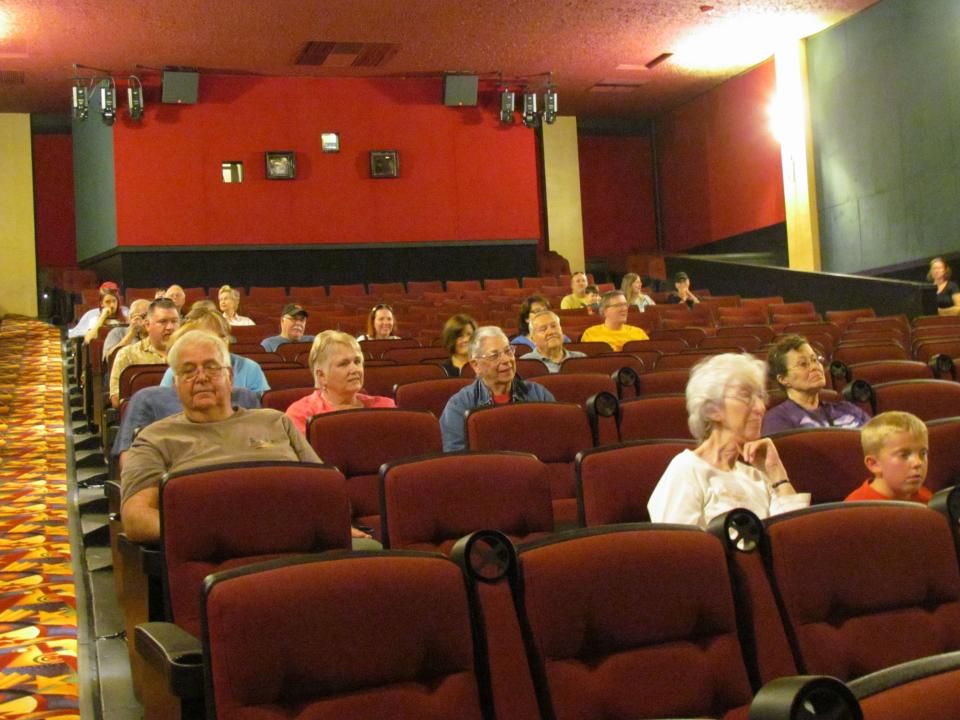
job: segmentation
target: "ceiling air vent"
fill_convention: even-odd
[[[311,41],[306,44],[297,60],[296,64],[325,67],[377,67],[384,64],[393,57],[399,48],[399,44],[385,43],[328,42],[321,41]]]
[[[0,70],[0,85],[25,85],[25,72],[16,70]]]
[[[589,88],[589,92],[594,93],[629,93],[638,90],[646,82],[627,80],[604,80]]]

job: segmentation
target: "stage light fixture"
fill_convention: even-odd
[[[523,124],[529,128],[536,128],[539,124],[540,118],[537,107],[537,95],[532,92],[525,92],[523,96]]]
[[[500,122],[511,125],[514,121],[515,101],[515,93],[509,89],[503,88],[500,94]]]
[[[81,121],[86,120],[89,114],[88,91],[81,78],[75,78],[72,90],[72,116],[74,120]]]
[[[548,86],[544,94],[544,109],[543,118],[545,123],[549,124],[553,124],[556,120],[558,112],[558,97],[556,89],[552,86]]]
[[[131,119],[137,121],[142,119],[144,112],[143,88],[140,80],[136,75],[131,75],[128,79],[127,97],[128,101],[128,111]]]
[[[114,123],[116,116],[116,89],[115,84],[112,78],[104,78],[100,90],[100,109],[103,123],[109,126]]]

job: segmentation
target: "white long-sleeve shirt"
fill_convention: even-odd
[[[684,450],[673,459],[660,479],[647,505],[652,522],[691,524],[705,529],[712,519],[734,508],[747,508],[762,518],[809,506],[811,498],[809,492],[780,496],[770,490],[768,480],[763,472],[738,460],[733,469],[726,471],[714,467],[690,450]]]

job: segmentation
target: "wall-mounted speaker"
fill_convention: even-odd
[[[478,76],[472,75],[444,75],[444,105],[449,106],[476,106],[478,95]]]
[[[174,104],[196,104],[198,95],[199,73],[195,72],[164,70],[162,78],[162,102]]]

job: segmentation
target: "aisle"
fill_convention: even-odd
[[[63,375],[59,330],[35,320],[5,319],[0,326],[0,718],[79,718],[77,670],[77,622],[68,527]]]

